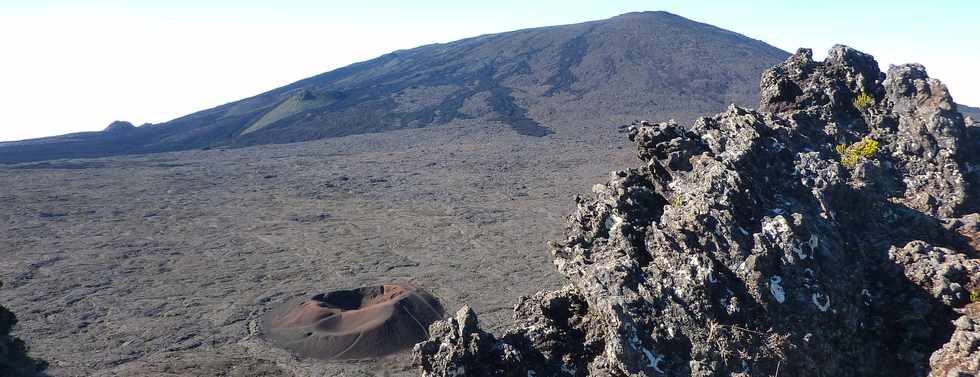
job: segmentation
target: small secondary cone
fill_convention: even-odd
[[[428,325],[444,317],[444,309],[434,296],[413,286],[402,284],[387,284],[348,290],[333,291],[291,301],[269,312],[263,319],[263,329],[268,339],[279,346],[303,356],[324,360],[364,359],[383,356],[410,348],[416,343],[428,339]]]

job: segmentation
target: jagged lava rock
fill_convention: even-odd
[[[970,376],[980,375],[980,302],[971,304],[965,308],[957,311],[963,315],[954,322],[956,329],[950,340],[931,356],[930,363],[932,370],[929,377]]]
[[[416,345],[414,358],[425,376],[924,376],[942,369],[970,371],[976,354],[975,325],[956,316],[980,287],[976,240],[978,182],[976,144],[944,86],[918,65],[896,66],[883,75],[872,56],[838,44],[823,62],[812,61],[811,50],[803,49],[762,76],[760,112],[732,106],[724,113],[699,119],[686,129],[672,123],[636,123],[628,129],[642,166],[612,173],[608,182],[595,186],[587,198],[576,198],[577,210],[566,220],[564,240],[551,244],[557,269],[572,284],[557,292],[544,292],[522,299],[515,309],[515,326],[499,339],[481,330],[472,311],[460,312],[455,319],[433,324],[429,341]],[[854,145],[865,147],[848,163],[841,162]]]

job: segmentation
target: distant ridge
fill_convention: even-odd
[[[394,52],[315,76],[258,95],[158,124],[141,126],[122,132],[89,132],[0,144],[0,163],[183,150],[216,146],[238,146],[292,142],[423,127],[461,121],[497,122],[524,136],[539,137],[562,131],[564,123],[601,124],[614,116],[669,117],[687,120],[700,113],[719,111],[732,102],[753,107],[759,99],[757,82],[763,70],[785,59],[789,53],[742,35],[665,12],[627,13],[605,20],[484,35],[443,44],[432,44]]]
[[[957,104],[958,111],[962,113],[965,117],[966,116],[972,117],[975,121],[980,121],[980,108],[967,106],[961,104]]]

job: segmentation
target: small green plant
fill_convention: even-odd
[[[971,303],[973,303],[980,302],[980,291],[979,291],[973,290],[975,291],[971,291],[969,297]]]
[[[879,142],[869,137],[866,137],[861,140],[849,146],[845,144],[838,144],[835,149],[841,157],[841,162],[845,167],[850,168],[854,167],[861,159],[870,159],[878,152]]]
[[[853,104],[856,108],[860,110],[864,110],[873,105],[874,105],[874,100],[871,96],[863,92],[854,99]]]

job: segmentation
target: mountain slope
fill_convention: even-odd
[[[161,124],[121,129],[115,132],[81,133],[27,141],[0,143],[0,164],[48,159],[181,150],[214,146],[239,146],[300,141],[445,124],[456,121],[472,120],[503,123],[519,134],[535,137],[562,131],[565,122],[600,124],[614,116],[690,118],[695,114],[720,110],[730,103],[753,105],[758,101],[757,81],[762,71],[788,56],[786,52],[745,36],[664,12],[629,13],[601,21],[514,31],[397,51],[293,83],[256,96],[189,115]]]

